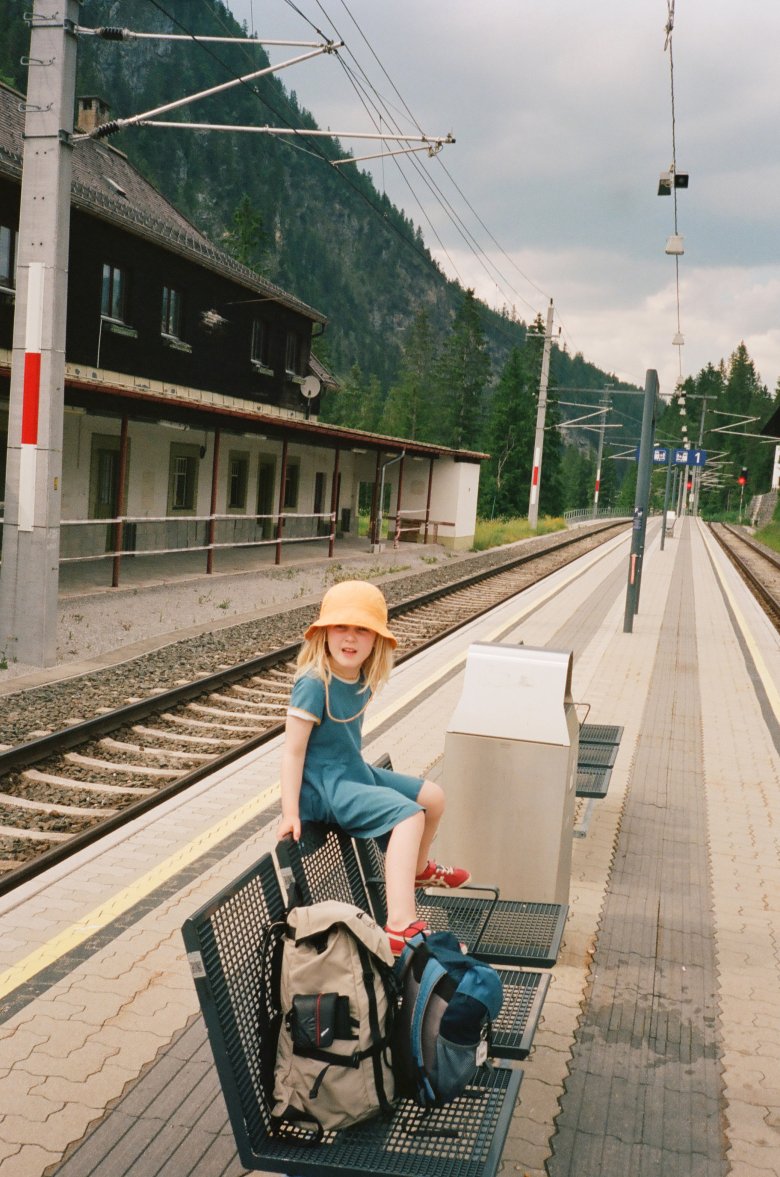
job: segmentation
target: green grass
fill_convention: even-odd
[[[538,535],[548,534],[565,528],[565,521],[561,518],[542,517],[536,529],[530,528],[526,517],[516,517],[514,518],[477,519],[473,549],[475,551],[482,551]]]
[[[780,552],[780,522],[772,521],[766,526],[755,533],[755,539],[776,551]]]

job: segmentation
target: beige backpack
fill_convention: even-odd
[[[288,915],[282,956],[280,988],[282,1018],[276,1059],[273,1116],[276,1126],[298,1123],[313,1126],[319,1138],[324,1130],[336,1130],[378,1114],[390,1114],[394,1090],[388,1047],[396,1005],[396,988],[393,976],[393,958],[387,937],[370,916],[356,907],[333,900],[291,909]]]

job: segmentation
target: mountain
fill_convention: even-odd
[[[211,240],[329,317],[328,332],[316,349],[321,358],[342,378],[357,365],[366,376],[375,377],[384,395],[398,376],[404,338],[421,310],[426,310],[435,338],[444,339],[463,300],[463,288],[446,278],[429,253],[419,228],[375,188],[370,178],[356,167],[334,168],[329,161],[346,154],[336,139],[293,136],[284,139],[264,135],[132,127],[111,136],[111,142]],[[129,117],[268,65],[264,51],[257,47],[148,40],[108,40],[81,35],[79,45],[77,95],[96,95],[110,103],[112,118]],[[246,32],[218,0],[84,0],[79,17],[83,26],[241,37]],[[160,118],[317,129],[315,121],[276,75],[267,75],[165,114]],[[29,51],[29,31],[24,19],[31,0],[0,0],[0,76],[25,92],[27,71],[19,59]],[[495,378],[513,347],[525,343],[525,324],[480,304],[480,315]],[[617,381],[583,359],[554,349],[552,377],[556,384],[598,388]]]

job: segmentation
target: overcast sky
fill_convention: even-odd
[[[370,165],[377,185],[421,227],[427,244],[444,268],[494,306],[512,305],[526,322],[554,299],[555,323],[571,351],[642,386],[647,368],[658,370],[663,395],[673,392],[682,359],[683,377],[728,357],[743,340],[771,394],[780,378],[780,12],[779,0],[676,0],[673,35],[676,157],[678,170],[690,173],[689,189],[678,192],[677,214],[685,251],[679,259],[679,315],[684,347],[673,346],[678,323],[675,259],[664,252],[674,228],[674,201],[657,195],[659,175],[673,161],[670,56],[664,50],[667,0],[547,0],[482,0],[296,0],[296,8],[329,36],[336,28],[349,49],[344,62],[360,65],[406,130],[414,130],[390,82],[423,130],[432,136],[452,132],[458,141],[432,160],[418,156],[500,274],[488,273],[406,161],[402,174],[392,161]],[[325,55],[279,75],[324,129],[373,131],[374,127],[338,61]],[[235,16],[266,37],[310,38],[312,29],[286,0],[227,0]],[[406,176],[446,249],[444,253],[402,176]],[[270,50],[274,62],[298,51]],[[469,203],[499,245],[498,249],[468,207]],[[374,149],[351,141],[355,156]]]

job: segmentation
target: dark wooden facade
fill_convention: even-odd
[[[322,324],[267,295],[254,291],[154,241],[134,235],[122,225],[73,209],[71,219],[66,356],[68,363],[125,373],[134,377],[219,392],[276,407],[301,412],[307,409],[299,385],[308,370],[312,334],[322,331]],[[120,316],[102,314],[104,265],[122,273],[124,305]],[[0,178],[0,225],[17,229],[20,187]],[[13,297],[0,294],[0,348],[12,347]],[[166,290],[178,293],[180,318],[174,334],[163,331],[163,295]],[[253,336],[259,329],[263,334],[263,364],[252,360]],[[295,372],[288,372],[287,362],[293,353]],[[317,399],[308,406],[316,415]]]

